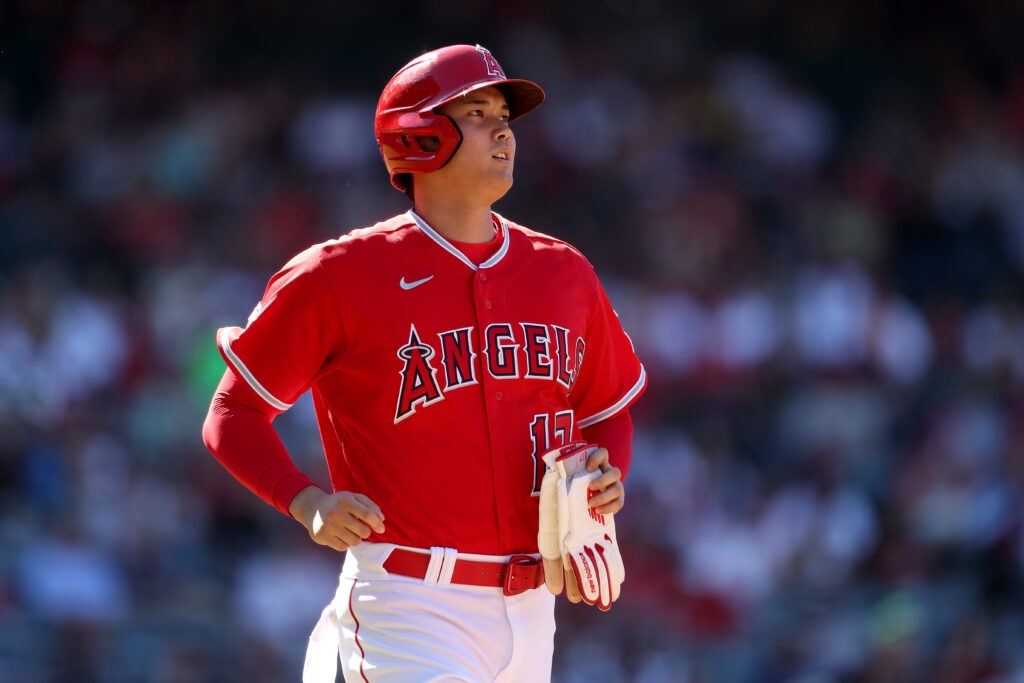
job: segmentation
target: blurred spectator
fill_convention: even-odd
[[[380,88],[397,65],[421,51],[454,41],[482,42],[548,90],[547,104],[515,129],[523,143],[515,187],[498,211],[575,243],[595,265],[649,372],[650,388],[635,408],[636,440],[626,506],[618,518],[628,574],[621,601],[600,621],[578,619],[580,607],[559,603],[556,681],[1020,683],[1024,678],[1024,308],[1024,56],[1020,7],[957,3],[918,8],[889,3],[746,3],[692,7],[667,2],[458,3],[458,12],[413,2],[399,21],[391,8],[320,2],[297,9],[270,2],[139,4],[111,0],[73,4],[0,4],[0,480],[0,677],[5,681],[278,681],[295,679],[309,630],[333,591],[339,558],[308,543],[303,530],[245,494],[206,455],[198,430],[223,365],[211,337],[217,326],[244,322],[271,274],[298,250],[408,206],[389,186],[372,137],[372,112]],[[318,481],[327,481],[307,397],[275,423],[298,463]]]

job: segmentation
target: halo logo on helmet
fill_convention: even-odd
[[[489,50],[477,44],[476,48],[482,55],[487,66],[487,73],[501,79],[505,79],[506,77],[500,66]]]
[[[462,141],[462,134],[452,119],[435,110],[473,90],[489,86],[498,87],[506,97],[510,108],[509,121],[514,120],[528,113],[540,105],[544,98],[544,91],[534,82],[517,79],[508,79],[498,62],[488,50],[482,46],[455,45],[438,49],[419,56],[400,69],[385,87],[379,100],[375,116],[375,136],[393,185],[399,190],[406,191],[398,176],[407,173],[429,173],[442,167],[452,158]],[[432,137],[438,144],[424,145],[421,140]]]

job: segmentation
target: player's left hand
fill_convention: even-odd
[[[589,484],[589,490],[601,492],[589,499],[589,507],[596,509],[597,514],[616,514],[624,505],[625,492],[621,477],[621,469],[610,465],[608,450],[602,447],[593,452],[588,458],[586,464],[586,471],[593,472],[600,469],[603,473]]]
[[[603,472],[598,478],[591,482],[588,488],[594,491],[601,491],[588,500],[590,507],[595,508],[598,514],[614,514],[623,508],[625,495],[624,485],[621,480],[621,470],[611,465],[607,448],[600,447],[589,456],[585,466],[589,473],[599,469]],[[567,597],[571,603],[578,603],[584,600],[578,586],[574,572],[566,557],[564,562],[563,573],[563,581]]]
[[[613,515],[624,506],[624,491],[620,470],[610,464],[607,449],[575,443],[545,453],[543,458],[548,468],[540,491],[538,545],[545,567],[545,582],[550,592],[557,595],[564,589],[570,602],[586,602],[607,610],[618,597],[624,576],[621,558],[615,539]]]

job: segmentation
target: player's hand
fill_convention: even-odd
[[[607,449],[574,442],[545,453],[543,458],[547,466],[538,501],[539,513],[538,546],[543,561],[547,588],[556,596],[564,590],[572,603],[583,601],[607,610],[619,596],[624,571],[615,536],[613,515],[624,506],[624,491],[620,470],[610,465]],[[586,580],[585,592],[580,583],[581,577]]]
[[[624,507],[624,489],[619,468],[610,465],[608,451],[604,448],[599,448],[588,457],[586,464],[587,471],[592,472],[598,469],[602,469],[602,474],[587,487],[600,492],[589,500],[589,504],[600,514],[614,514]],[[545,560],[545,575],[555,577],[547,582],[549,590],[556,595],[564,588],[569,602],[578,603],[583,600],[574,572],[566,557],[562,556],[562,566],[556,561]]]
[[[342,551],[359,544],[374,531],[384,533],[384,516],[377,504],[363,494],[345,491],[329,494],[315,486],[309,486],[298,493],[289,505],[289,513],[306,528],[311,538],[317,543]]]
[[[608,451],[604,448],[599,448],[589,456],[586,463],[586,470],[591,473],[601,468],[602,474],[588,485],[591,491],[600,491],[589,500],[590,507],[596,509],[597,514],[616,514],[624,505],[625,492],[620,469],[610,465]]]

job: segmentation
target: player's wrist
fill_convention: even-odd
[[[288,507],[289,514],[298,521],[308,528],[310,519],[317,509],[319,501],[327,494],[316,485],[311,484],[298,492],[292,499]]]

